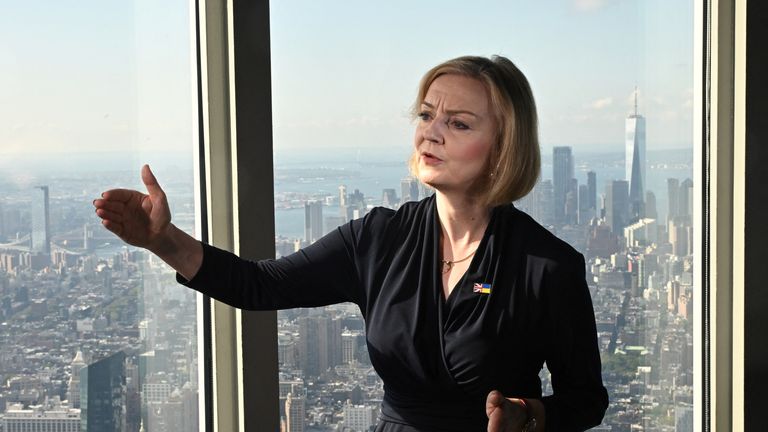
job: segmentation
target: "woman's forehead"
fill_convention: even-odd
[[[456,74],[446,74],[438,77],[431,83],[422,102],[434,107],[441,107],[446,110],[453,110],[460,109],[477,111],[479,114],[488,110],[489,104],[489,100],[486,89],[482,82],[476,79]]]

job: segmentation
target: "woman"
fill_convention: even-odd
[[[149,249],[178,271],[177,281],[233,306],[251,310],[265,310],[317,306],[350,301],[358,304],[366,322],[366,335],[371,361],[386,385],[378,431],[503,431],[584,430],[600,423],[609,400],[603,386],[593,310],[585,279],[584,257],[510,203],[528,194],[538,178],[540,165],[535,104],[525,76],[506,58],[459,57],[434,67],[422,79],[414,111],[418,121],[410,167],[417,179],[435,189],[434,195],[419,202],[408,202],[396,211],[377,207],[361,219],[349,222],[299,252],[280,259],[251,262],[193,239],[170,223],[170,213],[165,196],[148,166],[142,167],[142,178],[150,195],[123,189],[108,190],[93,203],[105,227],[128,243]],[[552,375],[553,394],[543,398],[538,374],[545,361]]]

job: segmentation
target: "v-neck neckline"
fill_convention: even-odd
[[[440,241],[442,233],[439,216],[436,204],[436,197],[433,196],[434,224],[435,222],[434,235],[434,249],[436,252],[433,266],[434,265],[436,273],[436,285],[438,293],[438,299],[443,306],[447,305],[453,298],[457,296],[456,292],[464,285],[469,274],[476,266],[476,261],[482,258],[477,257],[483,255],[483,251],[486,246],[494,222],[498,207],[492,207],[488,223],[478,246],[467,268],[459,279],[451,289],[447,297],[444,294],[444,288],[442,280],[442,254],[440,248]]]

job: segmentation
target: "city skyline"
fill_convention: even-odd
[[[571,0],[545,4],[531,3],[520,9],[498,1],[459,12],[445,8],[440,12],[444,25],[427,32],[420,31],[422,20],[436,12],[427,5],[397,2],[380,5],[379,20],[354,18],[370,16],[359,4],[296,0],[272,3],[272,59],[274,131],[276,148],[291,151],[320,147],[369,148],[411,145],[413,127],[408,114],[421,74],[440,61],[463,54],[504,54],[517,63],[530,79],[539,108],[543,146],[568,145],[602,151],[623,140],[623,132],[618,122],[632,110],[635,85],[640,88],[640,108],[655,127],[648,130],[648,149],[691,146],[693,78],[692,3],[651,0],[638,9],[633,2]],[[0,110],[1,159],[32,153],[121,150],[151,154],[159,147],[191,152],[195,142],[196,104],[194,100],[189,13],[184,3],[122,5],[93,2],[81,6],[92,19],[82,22],[83,10],[48,1],[45,9],[31,9],[20,3],[0,18],[0,36],[15,43],[1,46],[0,80],[18,84],[9,88]],[[411,31],[391,32],[392,21]],[[420,49],[404,51],[397,47],[413,46],[419,40]],[[316,16],[331,16],[333,27]],[[83,25],[62,27],[61,23],[70,21]],[[343,100],[347,103],[327,105],[327,100]],[[459,35],[450,30],[459,27],[467,29]],[[51,52],[53,39],[60,52]],[[177,31],[162,31],[171,24]]]
[[[426,197],[424,186],[406,177],[415,126],[409,114],[421,75],[438,62],[461,55],[505,55],[515,62],[529,79],[537,103],[542,160],[541,180],[528,196],[514,204],[585,255],[585,275],[593,304],[604,379],[612,400],[600,431],[634,429],[687,432],[693,428],[693,320],[693,304],[704,294],[693,278],[700,260],[693,256],[693,184],[702,181],[693,164],[694,110],[693,1],[558,0],[551,2],[491,1],[457,7],[396,0],[375,6],[341,1],[284,0],[270,2],[271,107],[273,137],[276,256],[287,255],[377,205],[397,208],[402,202]],[[0,426],[22,428],[48,421],[80,431],[80,419],[110,430],[181,432],[197,430],[199,362],[196,307],[199,295],[176,284],[173,270],[152,254],[126,245],[101,225],[90,202],[103,191],[117,186],[145,191],[138,172],[148,162],[169,197],[174,224],[192,235],[199,210],[195,204],[193,157],[199,150],[193,3],[184,0],[156,3],[145,0],[112,3],[87,0],[71,4],[45,0],[11,5],[0,18],[0,78],[9,83],[0,102],[0,343]],[[367,354],[364,320],[357,305],[346,303],[320,308],[278,312],[279,409],[284,428],[291,432],[371,430],[385,390]],[[554,390],[546,368],[540,375],[544,395]],[[92,409],[99,404],[111,405],[111,411]]]

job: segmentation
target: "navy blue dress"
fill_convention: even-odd
[[[367,344],[372,364],[385,384],[379,431],[421,432],[426,431],[486,431],[485,398],[494,388],[509,397],[543,398],[538,375],[545,361],[552,375],[553,394],[544,397],[547,430],[562,431],[585,430],[600,423],[609,402],[602,380],[593,308],[585,279],[585,262],[582,255],[511,204],[495,207],[479,247],[466,272],[446,300],[442,287],[439,240],[441,232],[434,195],[419,202],[408,202],[396,211],[377,207],[362,218],[347,223],[300,251],[276,260],[247,261],[225,251],[203,243],[203,266],[189,282],[177,273],[177,281],[232,306],[248,310],[271,310],[352,302],[358,305],[365,320]]]

